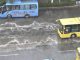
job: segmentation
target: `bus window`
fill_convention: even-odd
[[[12,6],[12,10],[15,10],[15,6]]]
[[[78,30],[80,33],[80,23],[78,26]]]
[[[66,25],[64,31],[64,33],[70,33],[71,31],[71,25]]]
[[[36,9],[37,8],[36,4],[31,4],[30,7],[30,9]]]
[[[10,5],[6,6],[7,11],[13,10],[12,9],[12,5],[8,6]]]
[[[20,6],[19,5],[15,5],[15,10],[20,10]]]
[[[78,25],[72,25],[71,31],[74,32],[78,32]]]
[[[24,10],[29,10],[30,9],[30,5],[24,5]]]
[[[20,5],[20,10],[24,10],[24,5]]]

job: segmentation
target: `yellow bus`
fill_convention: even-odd
[[[74,18],[70,18],[58,19],[57,21],[59,22],[59,26],[58,33],[61,38],[69,38],[80,37],[80,17],[76,17]]]
[[[80,47],[78,47],[76,51],[76,60],[80,60]]]

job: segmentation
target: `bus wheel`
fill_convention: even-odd
[[[13,17],[9,14],[8,16],[7,14],[7,18],[11,18]]]
[[[25,18],[29,18],[30,16],[31,15],[27,14],[26,13]]]
[[[71,38],[75,38],[76,36],[76,34],[72,34],[71,37]]]

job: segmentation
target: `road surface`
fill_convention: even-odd
[[[76,17],[80,16],[80,8],[67,8],[65,9],[53,9],[49,10],[41,9],[39,13],[39,17],[33,18],[21,18],[5,19],[0,19],[0,26],[3,26],[0,29],[0,60],[42,60],[46,59],[61,60],[75,60],[76,56],[75,57],[76,53],[75,51],[76,49],[80,44],[79,43],[80,38],[74,39],[69,39],[69,43],[67,40],[61,42],[59,37],[58,39],[58,36],[56,32],[55,32],[58,27],[58,24],[56,22],[57,19],[61,18]],[[10,28],[5,28],[8,27]]]

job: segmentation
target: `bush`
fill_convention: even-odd
[[[4,5],[6,2],[6,0],[0,0],[0,6]]]
[[[64,1],[60,3],[58,2],[50,3],[52,2],[44,3],[39,3],[39,6],[42,7],[57,7],[64,6],[68,6],[75,5],[75,3],[77,2],[68,0],[67,2],[65,1],[64,3]]]

